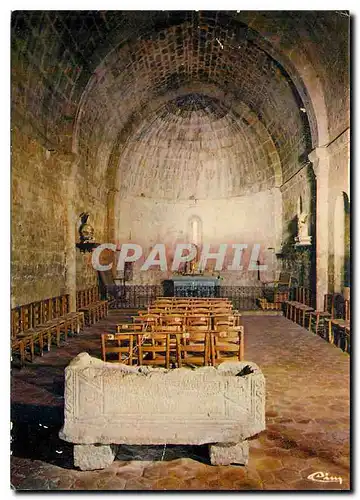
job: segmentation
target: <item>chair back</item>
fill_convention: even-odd
[[[22,307],[18,306],[11,310],[11,337],[12,339],[16,338],[17,335],[22,332],[21,313],[21,308]]]
[[[345,311],[345,300],[342,294],[338,293],[334,293],[333,306],[333,318],[336,319],[345,319],[346,312]]]
[[[279,285],[290,287],[291,281],[291,273],[287,272],[281,271],[279,275],[278,284]]]
[[[33,324],[33,325],[35,328],[43,323],[43,311],[42,313],[43,308],[42,305],[42,301],[38,301],[33,303],[32,304]]]
[[[199,314],[191,314],[186,317],[185,322],[186,328],[199,327],[201,327],[201,329],[209,329],[211,325],[211,319],[209,315]]]
[[[29,329],[33,327],[32,306],[32,304],[27,304],[22,306],[21,307],[21,321],[22,331],[28,330]]]
[[[345,319],[346,321],[350,321],[350,309],[351,303],[349,299],[345,299]]]

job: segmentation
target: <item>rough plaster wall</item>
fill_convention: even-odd
[[[90,287],[96,285],[98,281],[97,278],[97,274],[94,270],[91,263],[91,253],[81,253],[80,250],[76,250],[76,287],[78,290]]]
[[[282,236],[283,248],[286,248],[284,257],[280,259],[279,264],[281,268],[291,271],[293,277],[297,280],[298,284],[311,287],[311,281],[310,277],[311,269],[311,260],[315,257],[311,254],[315,247],[315,188],[313,172],[311,166],[306,166],[281,187],[283,208],[283,232]],[[302,200],[303,211],[309,214],[309,233],[312,237],[312,245],[306,251],[294,248],[295,241],[294,239],[297,234],[297,224],[298,202],[300,195]]]
[[[74,200],[73,204],[75,221],[73,228],[75,232],[76,241],[79,241],[79,235],[78,230],[80,222],[79,216],[83,212],[89,212],[90,216],[87,222],[94,227],[94,235],[96,242],[101,243],[107,241],[107,191],[104,176],[100,176],[98,171],[95,168],[91,169],[86,168],[86,161],[82,158],[78,165],[75,185]],[[76,289],[82,289],[97,284],[97,273],[93,268],[91,262],[91,254],[87,253],[82,253],[77,248],[76,253]]]
[[[329,155],[329,211],[328,215],[329,219],[329,255],[328,280],[329,291],[332,291],[334,287],[334,259],[338,257],[335,253],[335,245],[334,243],[336,218],[335,217],[335,207],[338,199],[343,193],[347,194],[350,202],[350,154],[349,133],[345,133],[327,148]],[[349,257],[350,247],[349,228],[347,228],[347,241],[346,252]]]
[[[79,250],[75,250],[75,242],[79,240],[78,230],[80,213],[86,210],[92,215],[89,221],[94,228],[96,241],[103,242],[107,235],[106,202],[107,193],[100,181],[90,174],[84,177],[84,171],[80,168],[75,181],[69,180],[71,175],[71,161],[63,162],[56,152],[49,152],[35,139],[20,131],[14,119],[12,137],[12,299],[12,306],[19,305],[69,292],[69,278],[66,273],[76,273],[75,281],[77,288],[83,288],[97,283],[97,276],[90,263],[90,254],[81,254]],[[71,206],[71,221],[67,219],[67,203]],[[69,192],[69,183],[73,183],[73,191]],[[76,267],[71,265],[71,259],[76,260]],[[69,252],[69,238],[71,243]]]
[[[273,144],[268,134],[264,134],[257,122],[251,124],[233,112],[217,100],[200,93],[190,93],[171,101],[161,108],[148,120],[144,120],[139,130],[128,140],[120,161],[120,194],[124,195],[130,190],[134,196],[156,197],[170,199],[206,199],[226,198],[268,189],[274,186],[277,155]]]
[[[247,270],[247,264],[253,244],[259,243],[263,251],[276,245],[276,225],[275,217],[282,217],[275,209],[275,194],[276,188],[247,196],[223,200],[208,200],[168,202],[160,200],[141,198],[129,198],[121,200],[119,206],[117,241],[121,243],[128,242],[143,244],[145,256],[149,254],[150,248],[157,243],[164,243],[171,249],[174,244],[191,241],[189,233],[189,219],[194,216],[198,216],[201,220],[202,226],[202,242],[214,245],[213,251],[217,250],[216,245],[223,243],[243,243],[248,245],[248,251],[243,255],[244,272],[236,273],[227,271],[221,273],[224,278],[224,284],[246,284],[258,282],[257,272]],[[157,270],[144,272],[139,272],[140,263],[134,269],[133,283],[158,283],[172,274],[170,270],[167,274]]]
[[[65,293],[65,254],[66,220],[62,186],[64,176],[55,155],[46,160],[46,151],[36,140],[21,133],[13,123],[12,144],[12,241],[12,302],[13,306]]]

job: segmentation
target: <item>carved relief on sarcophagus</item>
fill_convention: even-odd
[[[118,364],[106,363],[83,353],[75,358],[66,369],[65,408],[65,422],[60,434],[61,439],[78,444],[87,445],[99,443],[104,445],[117,444],[165,444],[240,443],[265,429],[265,382],[263,374],[254,363],[234,362],[226,362],[216,367],[203,367],[193,370],[185,368],[169,370],[160,368],[134,367]],[[246,365],[248,372],[243,372]]]

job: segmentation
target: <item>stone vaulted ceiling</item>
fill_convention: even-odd
[[[237,196],[248,190],[262,190],[278,185],[292,175],[306,159],[310,150],[317,145],[319,124],[316,119],[316,99],[309,92],[298,71],[308,74],[311,67],[325,90],[332,84],[334,88],[347,79],[340,67],[335,80],[328,66],[335,66],[327,54],[333,49],[332,29],[344,30],[341,15],[309,12],[156,12],[29,12],[13,13],[13,114],[25,123],[29,123],[47,147],[76,152],[85,160],[85,168],[96,170],[99,179],[107,178],[108,189],[114,187],[124,193],[131,191],[134,195],[180,198]],[[336,61],[347,55],[346,34],[336,42]],[[290,56],[294,53],[308,63],[296,67]],[[145,168],[147,173],[147,182],[143,174]]]

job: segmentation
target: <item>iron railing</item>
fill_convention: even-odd
[[[177,286],[175,290],[175,296],[190,297],[216,297],[227,298],[231,300],[235,309],[240,310],[249,310],[258,309],[257,299],[263,296],[263,286],[202,286],[200,285],[195,287]],[[107,296],[110,301],[109,307],[113,309],[132,308],[144,308],[153,302],[157,297],[167,295],[162,285],[127,285],[106,285]]]

